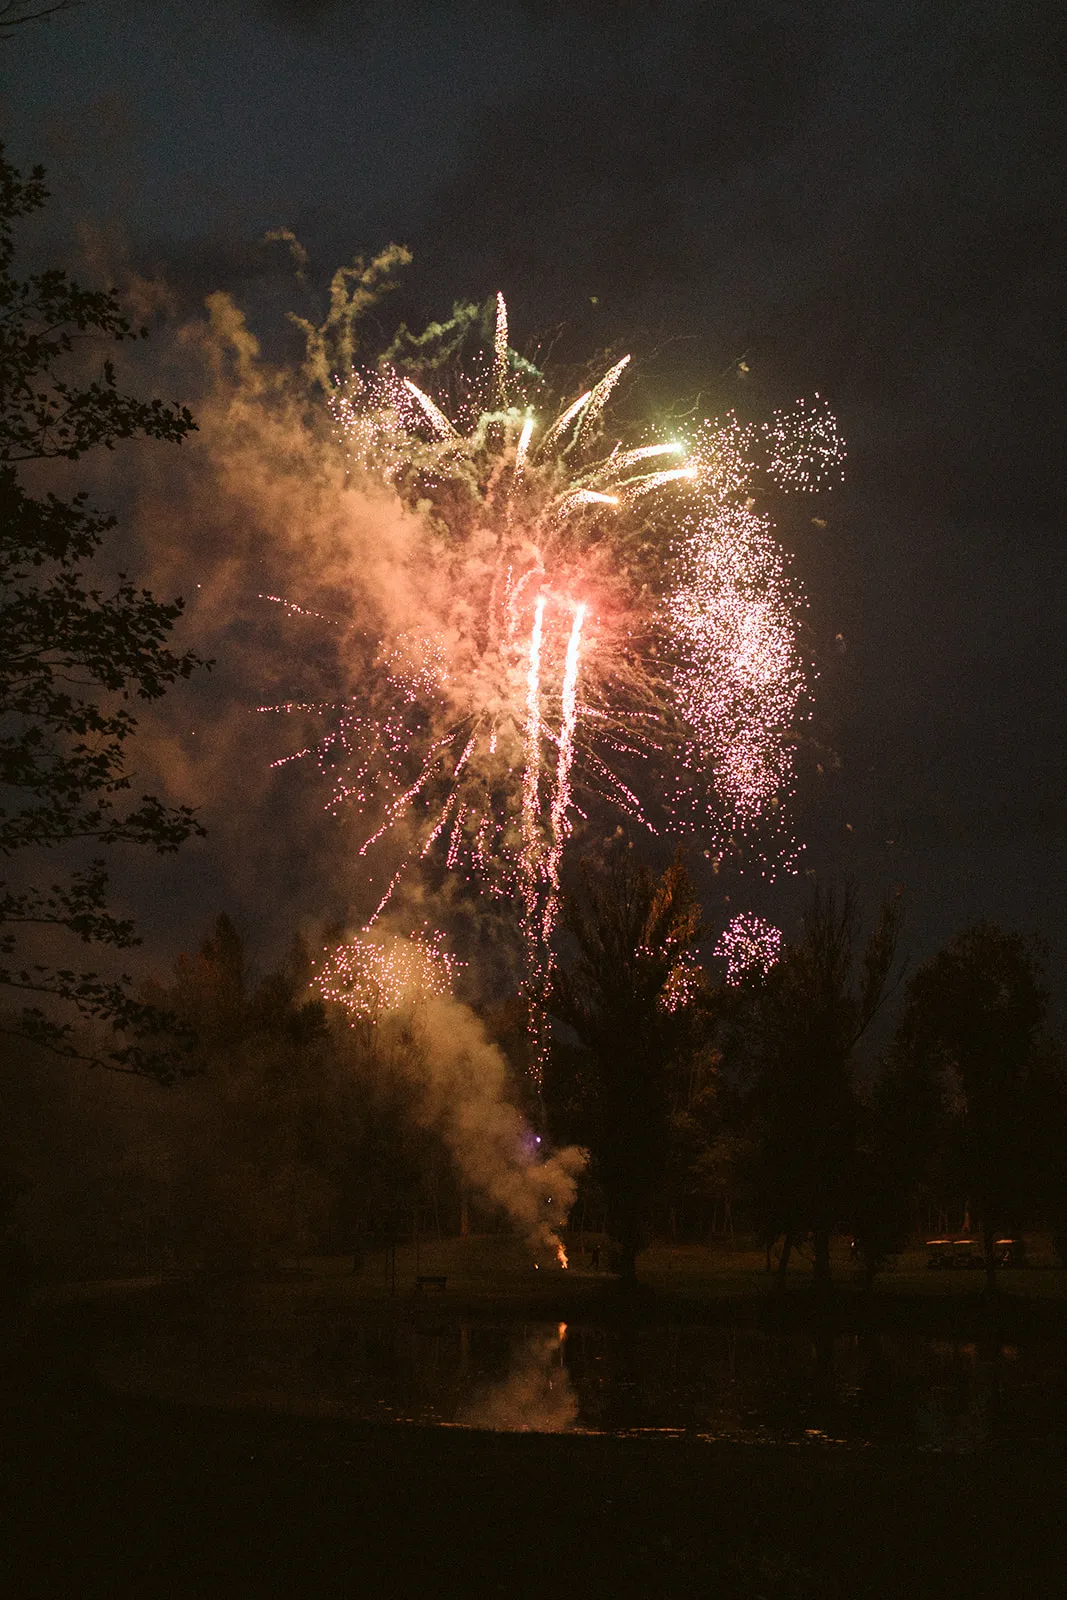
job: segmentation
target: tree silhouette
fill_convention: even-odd
[[[174,1171],[173,1241],[180,1254],[209,1266],[230,1268],[275,1262],[281,1255],[306,1250],[321,1237],[336,1197],[345,1103],[341,1066],[322,1003],[308,994],[310,962],[301,941],[295,939],[286,961],[254,982],[249,975],[243,939],[231,920],[222,914],[194,954],[179,956],[170,982],[150,986],[151,998],[177,1018],[194,1038],[195,1077],[161,1097],[157,1123]]]
[[[785,1235],[779,1270],[784,1277],[793,1245],[808,1232],[813,1237],[816,1284],[826,1289],[830,1276],[829,1243],[832,1232],[853,1227],[860,1151],[861,1109],[854,1079],[854,1051],[883,1001],[895,956],[898,913],[896,897],[884,902],[877,926],[862,949],[858,951],[858,914],[853,893],[814,890],[804,912],[799,938],[784,944],[778,961],[766,974],[755,970],[739,988],[726,1039],[727,1056],[746,1077],[757,1213],[768,1242]]]
[[[593,1173],[605,1195],[609,1230],[618,1247],[622,1276],[632,1282],[653,1193],[666,1172],[670,1139],[670,1065],[696,1026],[701,975],[690,954],[701,934],[699,909],[685,866],[678,857],[660,878],[620,851],[600,876],[586,868],[577,891],[568,897],[563,922],[579,949],[575,963],[557,974],[552,1005],[553,1013],[573,1029],[582,1047],[577,1063],[577,1134],[590,1148]]]
[[[42,20],[61,12],[73,9],[82,4],[84,0],[0,0],[0,40],[8,36],[18,27],[37,20]]]
[[[71,1056],[100,1061],[118,1070],[172,1074],[175,1063],[146,1042],[161,1020],[129,991],[129,979],[111,979],[47,957],[56,931],[86,944],[126,948],[139,942],[132,923],[109,910],[105,857],[93,851],[125,843],[167,853],[200,828],[188,807],[170,808],[150,794],[127,806],[126,746],[137,725],[133,702],[154,700],[200,664],[195,654],[174,654],[165,642],[182,610],[182,601],[161,602],[120,575],[106,588],[93,565],[116,519],[91,507],[84,492],[65,500],[47,489],[48,462],[76,462],[88,451],[139,437],[178,443],[196,426],[186,408],[131,396],[119,390],[111,361],[102,359],[96,377],[82,379],[95,342],[136,338],[113,293],[84,290],[55,268],[20,281],[13,275],[14,225],[48,198],[39,167],[25,181],[0,149],[0,855],[10,866],[0,886],[0,984],[12,992],[17,1007],[3,1018],[5,1029]],[[74,1031],[70,1010],[123,1036],[102,1052],[87,1050]]]
[[[996,1290],[995,1240],[1000,1229],[1015,1226],[1026,1201],[1040,1135],[1033,1114],[1044,1079],[1040,1034],[1048,1000],[1041,984],[1040,952],[1033,944],[990,923],[978,923],[959,934],[913,976],[899,1042],[909,1061],[939,1085],[940,1134],[957,1178],[977,1215],[982,1233],[987,1286],[991,1294]]]

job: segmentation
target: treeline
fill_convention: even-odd
[[[600,875],[588,873],[568,902],[565,920],[576,956],[558,982],[555,1006],[577,1044],[557,1055],[549,1099],[557,1133],[587,1144],[623,1272],[631,1275],[640,1245],[665,1224],[699,1235],[718,1219],[745,1226],[785,1270],[798,1243],[811,1241],[816,1281],[829,1281],[831,1236],[847,1234],[872,1275],[918,1231],[973,1228],[981,1237],[990,1286],[994,1281],[997,1237],[1045,1227],[1067,1265],[1067,1087],[1060,1052],[1046,1030],[1047,997],[1038,946],[988,923],[969,927],[908,978],[897,961],[898,900],[887,899],[871,932],[862,933],[855,896],[814,889],[795,937],[784,942],[773,965],[755,960],[730,983],[712,985],[693,955],[704,935],[691,884],[680,861],[659,878],[623,854]]]
[[[692,886],[680,861],[659,877],[623,854],[600,873],[586,873],[566,901],[566,945],[550,1003],[558,1026],[539,1106],[531,1092],[518,1002],[500,1005],[481,1020],[513,1064],[514,1097],[550,1144],[581,1143],[591,1154],[570,1226],[611,1236],[616,1266],[628,1276],[650,1238],[757,1240],[783,1273],[801,1240],[813,1247],[816,1279],[829,1277],[829,1239],[846,1233],[871,1274],[918,1232],[981,1230],[990,1274],[998,1235],[1046,1228],[1067,1261],[1067,1093],[1061,1055],[1045,1028],[1047,1002],[1037,948],[992,925],[972,926],[903,982],[896,957],[897,903],[890,900],[865,934],[852,896],[814,891],[798,929],[767,970],[756,962],[733,983],[714,982],[696,957],[706,935]],[[8,1265],[71,1274],[264,1268],[301,1254],[353,1253],[397,1239],[503,1227],[503,1219],[467,1190],[442,1131],[417,1112],[412,1092],[417,1032],[375,1027],[313,997],[309,952],[298,939],[277,971],[251,975],[241,935],[224,915],[194,955],[180,957],[170,977],[148,986],[144,999],[171,1019],[186,1069],[173,1083],[70,1066],[11,1044],[1,1079],[0,1191]]]
[[[396,1055],[403,1043],[368,1024],[355,1027],[309,994],[310,959],[299,939],[280,968],[257,977],[249,973],[242,937],[224,915],[195,955],[180,957],[170,980],[151,985],[145,999],[170,1015],[186,1049],[183,1074],[171,1083],[79,1067],[10,1045],[0,1083],[3,1119],[0,1152],[8,1257],[21,1257],[30,1270],[72,1273],[186,1270],[224,1271],[270,1265],[303,1252],[358,1252],[365,1242],[423,1232],[457,1233],[468,1221],[468,1205],[443,1142],[410,1113],[410,1075]]]

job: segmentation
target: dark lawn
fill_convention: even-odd
[[[1067,1526],[1062,1462],[1003,1458],[948,1459],[814,1448],[731,1447],[678,1440],[483,1434],[461,1430],[387,1429],[161,1406],[60,1392],[7,1406],[2,1462],[7,1593],[20,1596],[492,1595],[793,1597],[978,1596],[1062,1597],[1067,1591]]]

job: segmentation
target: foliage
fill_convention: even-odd
[[[741,1187],[741,1137],[735,1122],[736,1107],[731,1094],[720,1078],[721,1053],[704,1037],[703,1017],[699,1036],[695,1031],[690,1046],[678,1051],[668,1071],[669,1145],[663,1192],[672,1237],[697,1231],[703,1234],[710,1229],[721,1206],[724,1220],[732,1216],[732,1209]],[[711,996],[701,996],[702,1006]]]
[[[195,952],[179,958],[169,976],[147,988],[145,997],[194,1040],[191,1072],[165,1089],[144,1075],[70,1074],[61,1059],[0,1038],[0,1269],[3,1265],[4,1198],[9,1188],[18,1226],[34,1268],[78,1275],[172,1268],[230,1273],[269,1268],[303,1253],[359,1252],[362,1242],[419,1229],[456,1229],[460,1198],[443,1141],[413,1117],[404,1038],[348,1027],[343,1014],[309,996],[311,965],[303,942],[295,938],[285,959],[263,974],[250,971],[242,936],[227,917],[220,917]]]
[[[1040,1146],[1040,1106],[1048,1115],[1053,1078],[1043,1060],[1041,1031],[1048,1001],[1041,980],[1041,954],[1035,945],[990,923],[978,923],[960,933],[916,973],[909,985],[899,1044],[912,1073],[936,1090],[936,1114],[931,1118],[928,1150],[945,1178],[972,1202],[982,1227],[989,1286],[995,1287],[994,1243],[998,1230],[1016,1226],[1033,1195],[1033,1181],[1044,1165],[1034,1159]]]
[[[567,898],[563,923],[578,948],[575,962],[557,974],[552,1004],[555,1015],[573,1029],[582,1048],[575,1062],[575,1135],[590,1149],[593,1173],[606,1197],[609,1229],[619,1248],[623,1274],[632,1279],[653,1193],[667,1170],[671,1130],[671,1065],[696,1040],[700,1027],[702,983],[691,953],[701,935],[700,914],[686,868],[679,856],[660,878],[619,851],[599,877],[586,868],[577,891]]]
[[[754,972],[740,987],[728,1027],[727,1056],[744,1076],[753,1155],[753,1177],[760,1228],[768,1242],[784,1235],[783,1271],[793,1243],[810,1232],[814,1237],[817,1280],[829,1279],[829,1234],[842,1227],[856,1232],[863,1209],[859,1207],[862,1112],[854,1076],[854,1051],[883,1003],[895,956],[899,904],[894,897],[883,903],[878,924],[861,951],[857,951],[858,915],[854,894],[815,889],[804,911],[799,937],[783,944],[779,960],[767,973]]]
[[[163,1120],[180,1191],[174,1198],[174,1233],[182,1257],[217,1266],[266,1264],[291,1254],[332,1247],[357,1248],[361,1238],[407,1233],[414,1217],[455,1195],[443,1142],[412,1115],[411,1072],[403,1054],[419,1047],[411,1034],[366,1023],[349,1027],[347,1014],[310,996],[311,964],[303,941],[296,939],[284,964],[254,982],[248,977],[242,937],[224,915],[195,955],[180,957],[170,984],[156,989],[150,998],[176,1015],[197,1040],[198,1075],[169,1094]]]
[[[29,1000],[5,1019],[4,1028],[67,1055],[98,1059],[117,1069],[170,1075],[175,1061],[152,1046],[162,1020],[129,992],[129,982],[39,958],[54,930],[87,944],[126,948],[138,943],[133,924],[109,910],[106,859],[89,851],[127,844],[169,853],[200,828],[189,807],[170,808],[149,794],[127,805],[126,745],[138,726],[132,702],[154,700],[201,664],[194,653],[174,654],[166,641],[182,610],[182,601],[161,602],[120,575],[108,588],[90,569],[116,519],[91,507],[84,492],[65,499],[46,487],[50,463],[76,462],[89,451],[139,437],[178,443],[196,426],[186,408],[121,392],[111,360],[103,359],[94,376],[83,376],[97,342],[137,338],[111,292],[84,290],[56,268],[19,280],[13,275],[14,223],[42,207],[47,196],[41,168],[24,180],[0,153],[0,856],[13,865],[0,887],[0,985]],[[72,1022],[59,1019],[49,1000],[129,1038],[96,1055],[78,1043]]]
[[[172,1236],[177,1255],[206,1266],[227,1267],[270,1262],[282,1252],[307,1248],[331,1201],[329,1171],[332,1125],[333,1071],[323,1006],[307,999],[306,955],[296,944],[284,965],[253,984],[248,978],[243,941],[229,918],[221,915],[195,955],[179,957],[171,983],[151,988],[150,1000],[174,1014],[195,1040],[196,1078],[169,1095],[158,1122],[174,1177]]]

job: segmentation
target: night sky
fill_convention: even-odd
[[[907,951],[918,959],[973,916],[985,915],[1050,941],[1062,999],[1067,826],[1063,379],[1064,208],[1061,158],[1065,13],[1058,3],[689,3],[260,3],[245,0],[89,0],[82,9],[20,30],[0,46],[0,129],[17,165],[45,164],[54,200],[34,240],[88,277],[103,257],[166,287],[171,323],[197,318],[208,292],[230,291],[267,342],[285,349],[285,311],[296,291],[267,229],[291,227],[311,256],[304,307],[322,295],[335,266],[396,240],[415,257],[382,320],[446,316],[454,300],[505,292],[517,343],[546,335],[573,357],[632,349],[638,373],[626,403],[633,415],[692,405],[758,417],[816,390],[831,402],[850,446],[846,485],[781,529],[810,602],[803,647],[819,673],[794,810],[807,868],[829,881],[853,877],[869,903],[897,883],[907,892]],[[309,798],[295,806],[282,852],[277,819],[296,793],[250,777],[247,795],[189,791],[204,770],[190,762],[182,799],[201,804],[213,838],[166,868],[149,915],[152,954],[186,943],[223,907],[243,918],[266,953],[297,919],[337,911],[321,902],[338,842]],[[195,705],[204,727],[246,717],[256,689],[225,657],[217,633],[208,641],[220,665]],[[722,895],[788,921],[799,885],[707,884],[709,912]],[[256,722],[240,758],[267,771],[276,731]],[[299,633],[284,634],[278,684],[299,673]],[[166,330],[144,381],[171,388]],[[166,571],[188,595],[200,576],[191,559]],[[110,491],[123,507],[138,505],[136,481]],[[223,560],[218,535],[205,538],[205,562]],[[197,646],[195,606],[183,642]]]

